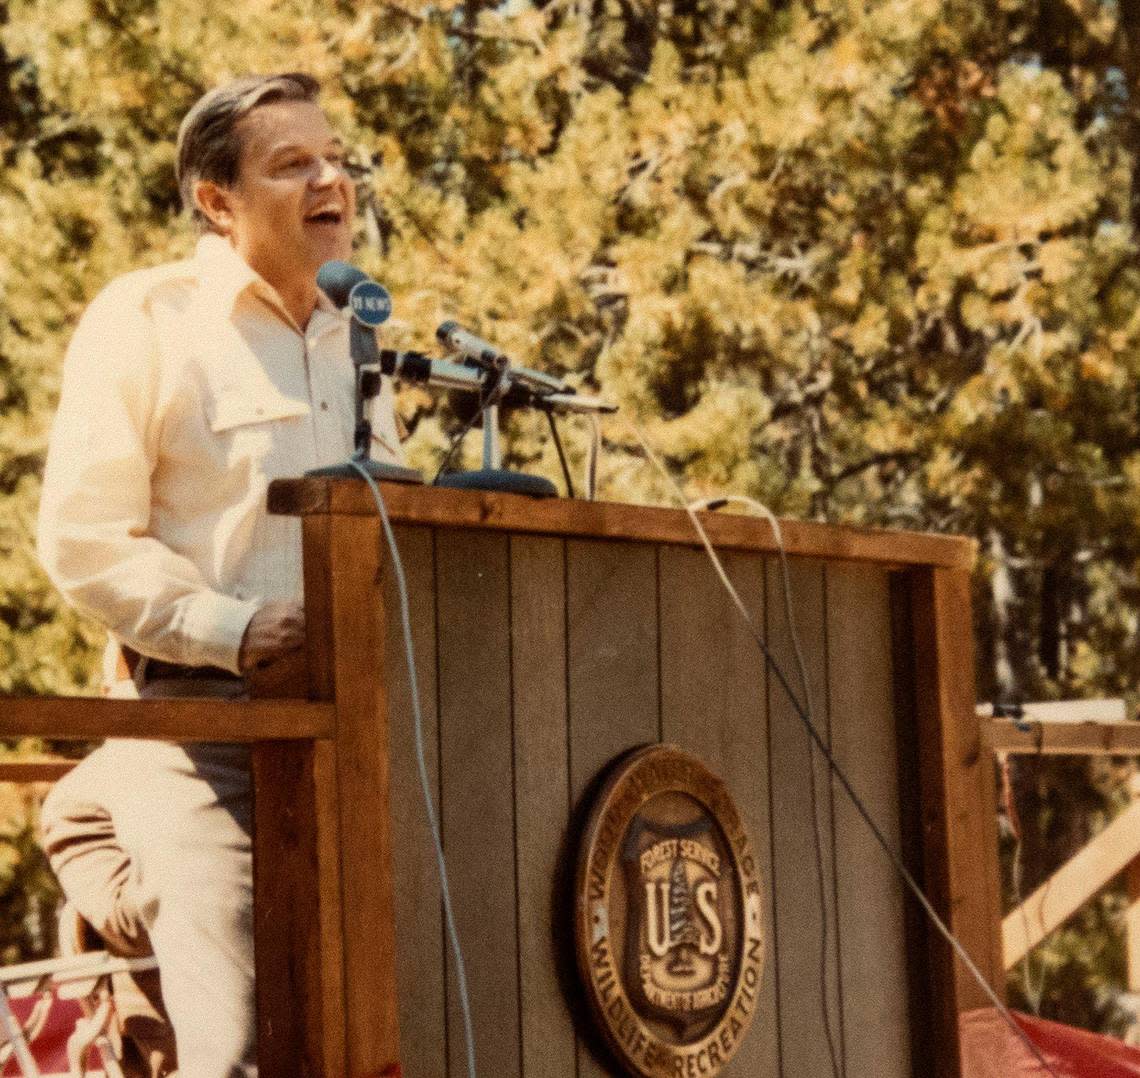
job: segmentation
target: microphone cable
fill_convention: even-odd
[[[391,557],[399,599],[402,632],[412,708],[417,765],[423,800],[433,840],[447,932],[455,963],[458,995],[463,1020],[468,1078],[477,1078],[473,1023],[465,965],[452,905],[441,831],[431,791],[427,770],[418,682],[411,626],[410,608],[406,578],[395,537],[381,492],[373,477],[355,460],[349,460],[353,467],[367,483],[376,504]]]
[[[486,405],[481,403],[475,410],[452,439],[444,456],[443,460],[430,485],[436,486],[448,467],[457,449],[464,438],[473,427],[479,418],[484,415]]]
[[[820,1010],[833,1076],[846,1078],[846,1059],[837,1052],[831,1021],[830,998],[828,910],[824,861],[824,841],[821,822],[815,758],[811,738],[806,739],[809,771],[809,806],[812,819],[813,850],[821,921],[819,968],[820,986]],[[744,503],[757,511],[768,520],[776,538],[781,568],[783,605],[803,699],[804,719],[815,725],[815,716],[807,669],[794,618],[789,568],[781,530],[777,519],[768,507],[753,499],[736,495],[725,495],[720,497],[699,500],[685,507],[695,512],[704,509],[714,509],[730,502]],[[793,698],[793,707],[799,707],[797,701]]]
[[[576,496],[574,486],[567,458],[551,407],[540,408],[546,416],[553,441],[556,449],[567,490],[567,496],[573,500]]]
[[[780,558],[786,617],[800,675],[806,689],[806,671],[792,615],[789,574],[783,538],[776,518],[765,505],[743,496],[731,495],[690,503],[678,483],[650,445],[639,427],[626,419],[648,459],[666,480],[680,505],[685,509],[720,581],[787,696],[797,717],[901,880],[1006,1023],[1051,1078],[1062,1078],[1015,1019],[954,933],[948,927],[874,819],[797,696],[728,576],[693,506],[716,508],[731,501],[747,504],[760,510],[772,527]],[[434,846],[448,936],[456,966],[458,995],[464,1026],[468,1078],[477,1078],[473,1024],[464,960],[454,916],[439,824],[428,780],[406,577],[380,488],[366,470],[353,461],[352,465],[368,485],[378,509],[391,555],[399,598],[405,657],[409,675],[418,773]],[[835,1064],[834,1046],[829,1042],[834,1070]],[[815,813],[816,837],[818,842],[818,817]]]
[[[652,448],[639,426],[627,417],[623,417],[650,461],[667,482],[679,503],[685,510],[722,584],[787,696],[795,712],[852,804],[889,860],[895,871],[920,905],[938,932],[952,949],[1006,1023],[1051,1078],[1061,1078],[1032,1039],[1017,1023],[1012,1014],[957,937],[943,920],[901,857],[886,837],[794,692],[743,601],[728,576],[704,528],[678,482]],[[786,589],[790,593],[783,537],[774,516],[768,509],[764,514],[774,528]],[[715,505],[723,499],[713,498],[708,504]],[[789,624],[791,635],[795,639],[794,624]]]

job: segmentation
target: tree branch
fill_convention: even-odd
[[[538,53],[542,52],[542,44],[532,39],[508,35],[502,35],[472,27],[449,26],[445,26],[445,33],[466,40],[495,42],[528,47]],[[433,21],[428,15],[410,10],[393,0],[380,0],[380,6],[419,25],[426,25]]]
[[[897,450],[876,453],[865,459],[847,466],[828,476],[829,482],[834,485],[870,468],[890,463],[904,463],[918,458],[920,454],[913,450]]]

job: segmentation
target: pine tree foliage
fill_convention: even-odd
[[[0,0],[0,692],[89,689],[101,633],[63,609],[38,571],[30,548],[39,477],[66,338],[83,306],[114,273],[185,254],[193,240],[178,214],[170,161],[177,121],[203,89],[245,71],[309,70],[325,82],[325,105],[348,141],[360,184],[359,262],[395,293],[390,343],[423,346],[443,317],[459,318],[518,358],[617,399],[697,495],[729,489],[761,498],[778,511],[812,518],[960,532],[978,538],[979,691],[1042,697],[1134,694],[1140,670],[1137,636],[1140,491],[1140,315],[1136,228],[1140,214],[1140,13],[1106,0],[514,0],[342,0],[329,6],[257,0],[229,6],[181,0]],[[665,503],[668,491],[642,462],[621,419],[607,422],[602,496]],[[433,470],[461,416],[461,403],[410,390],[401,399],[413,463]],[[510,463],[558,478],[557,457],[543,422],[521,413],[506,417]],[[565,423],[570,458],[580,468],[590,432],[576,420]],[[1044,843],[1032,876],[1069,850]],[[1063,791],[1062,778],[1041,773],[1045,793]]]

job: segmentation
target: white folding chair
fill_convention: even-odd
[[[115,1018],[114,1002],[110,984],[111,975],[120,972],[137,973],[158,968],[154,957],[128,959],[113,956],[105,951],[96,951],[14,965],[0,968],[0,1020],[6,1040],[0,1048],[0,1070],[14,1056],[22,1078],[125,1078],[121,1067],[122,1045]],[[79,999],[84,1013],[67,1043],[68,1070],[65,1075],[45,1074],[36,1062],[32,1046],[46,1024],[54,997]],[[11,999],[20,996],[38,996],[27,1022],[21,1023],[12,1010]],[[92,1049],[99,1049],[102,1069],[88,1070]]]

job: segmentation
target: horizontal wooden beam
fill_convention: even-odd
[[[385,483],[382,490],[391,519],[399,523],[544,534],[632,540],[695,545],[700,542],[684,510],[557,498],[539,501],[524,496]],[[792,556],[875,562],[892,566],[929,565],[968,570],[974,563],[976,543],[961,537],[784,520],[780,522],[787,553]],[[350,479],[306,478],[274,481],[269,487],[269,510],[281,515],[375,515],[376,508],[367,485]],[[701,513],[701,519],[715,547],[773,553],[777,548],[770,526],[761,517],[729,513]]]
[[[1102,722],[1031,721],[1026,729],[1019,729],[1011,719],[995,719],[982,722],[983,740],[993,752],[1024,754],[1069,755],[1140,755],[1140,721]]]
[[[0,782],[22,784],[42,782],[53,783],[61,778],[76,766],[80,761],[60,758],[44,759],[0,759]]]
[[[1018,907],[1008,914],[1002,921],[1003,962],[1007,970],[1023,958],[1027,953],[1140,855],[1140,802],[1133,802]]]
[[[1124,699],[1086,699],[1021,703],[1015,716],[1007,710],[998,710],[991,702],[977,705],[976,712],[980,719],[997,718],[1015,718],[1021,722],[1065,722],[1069,723],[1092,722],[1119,722],[1127,719],[1127,711]]]
[[[56,740],[95,740],[107,737],[152,739],[177,742],[206,741],[248,743],[264,741],[332,738],[335,726],[335,710],[333,704],[294,700],[254,700],[244,701],[194,698],[127,700],[105,698],[45,697],[0,697],[0,737],[36,736]]]

